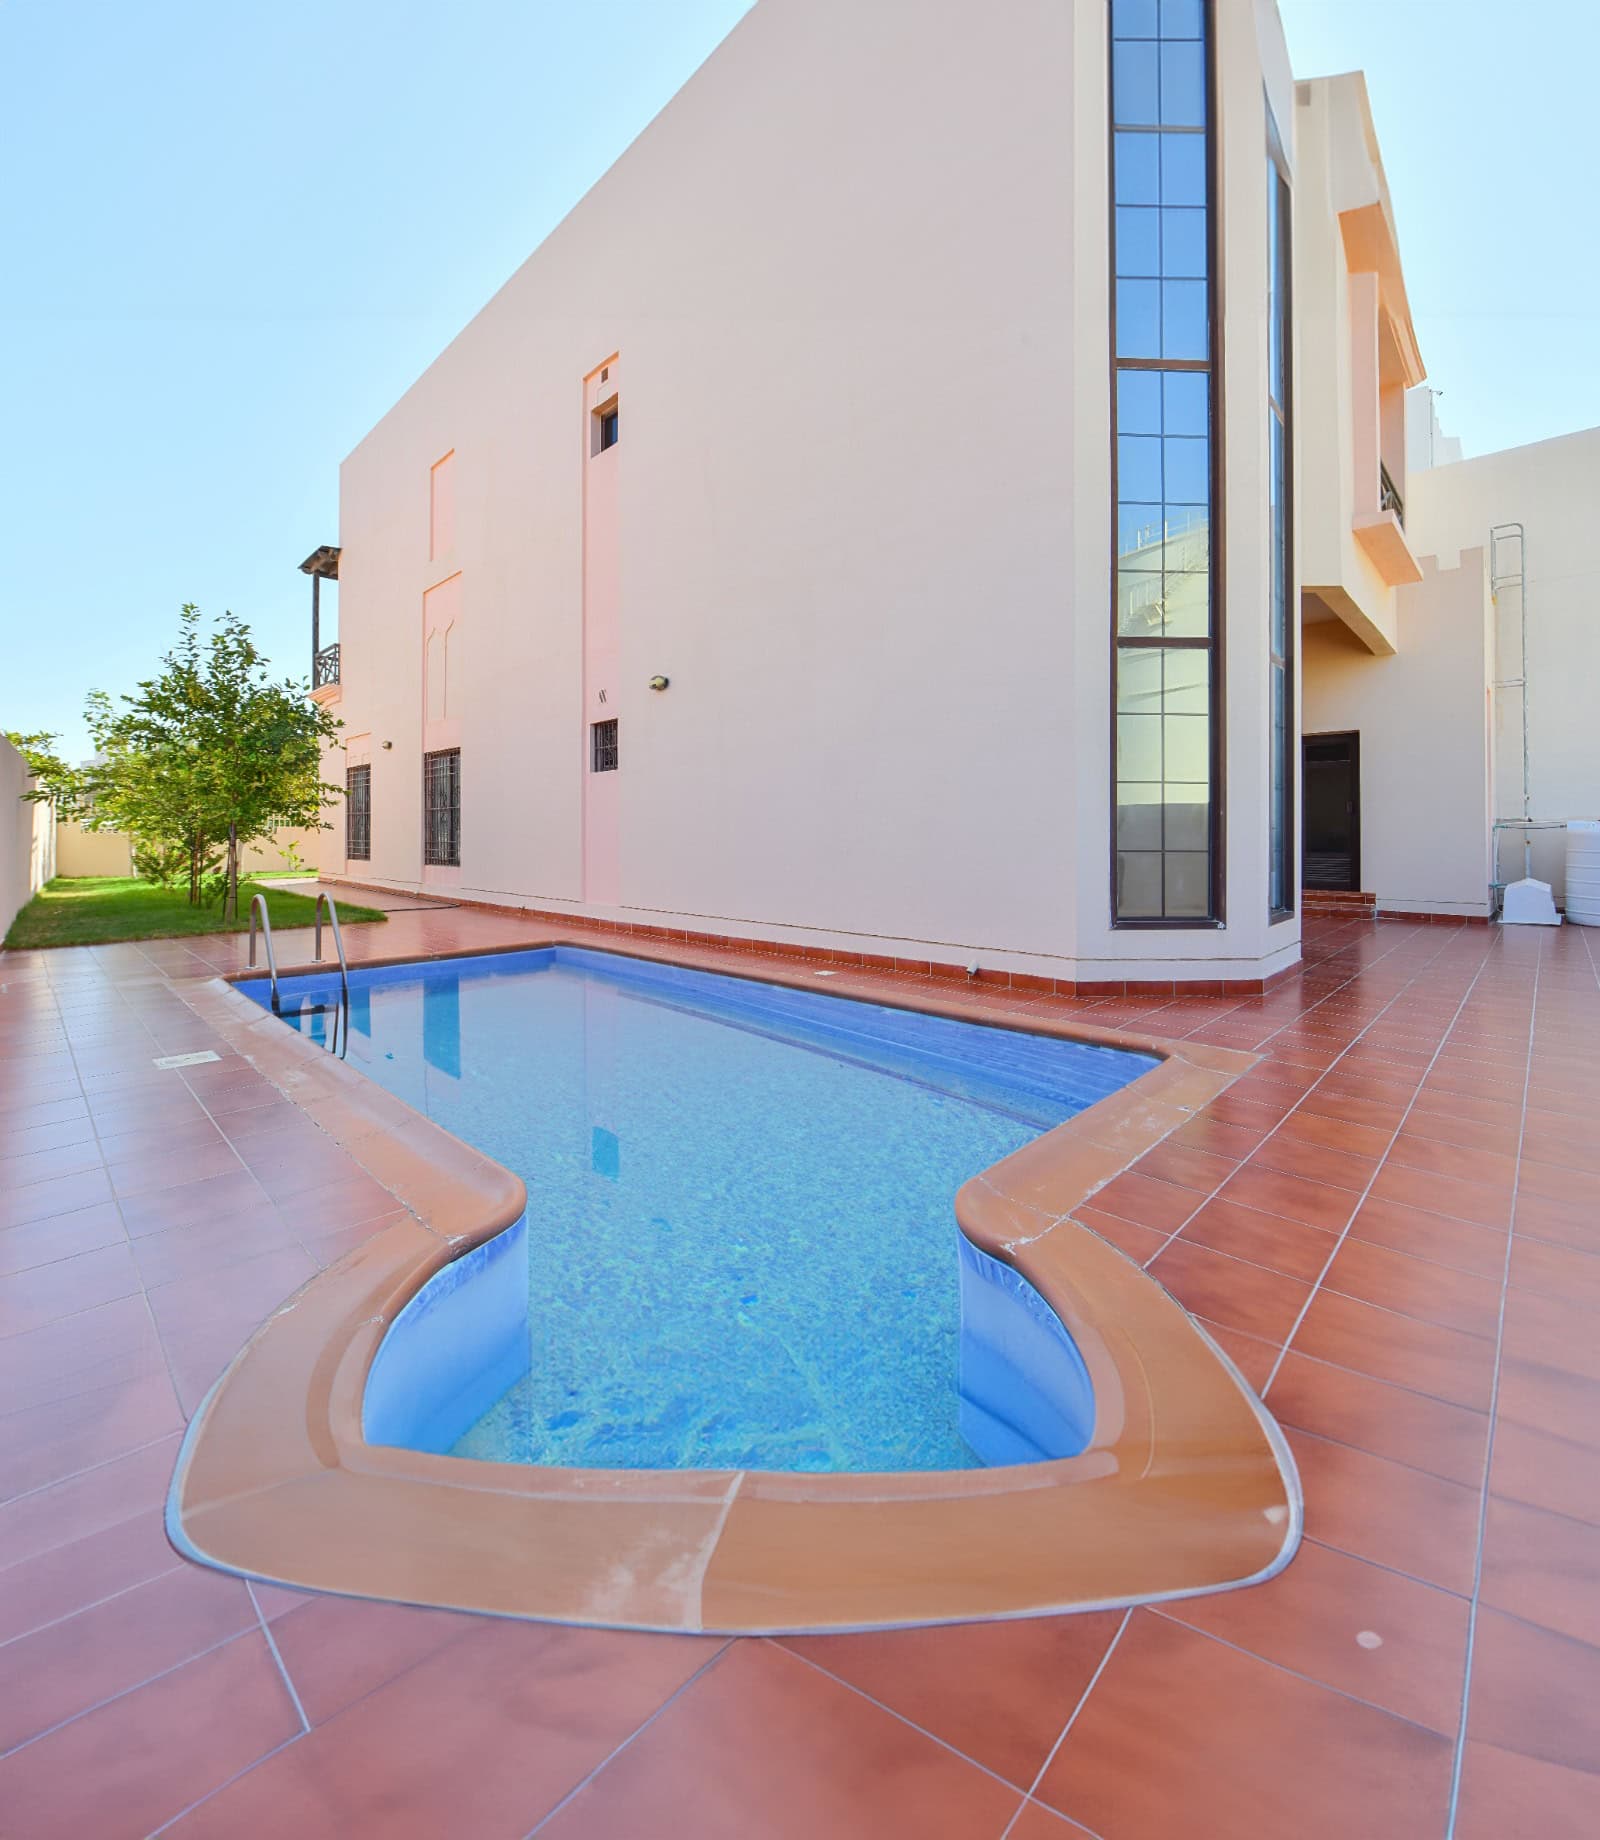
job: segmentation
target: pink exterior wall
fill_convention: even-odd
[[[583,810],[583,899],[590,908],[610,910],[622,900],[620,828],[624,764],[616,772],[596,773],[591,770],[591,732],[594,724],[616,719],[624,702],[620,672],[621,596],[620,445],[600,448],[601,413],[620,405],[620,363],[615,355],[585,380],[583,422],[583,726],[579,739],[584,777]],[[621,735],[623,748],[632,735]]]
[[[341,472],[342,717],[373,747],[373,881],[419,886],[425,646],[403,638],[425,596],[459,570],[469,643],[449,659],[445,718],[459,722],[463,791],[462,897],[1064,976],[1255,976],[1293,961],[1298,929],[1268,926],[1266,888],[1266,360],[1255,305],[1266,291],[1263,82],[1284,125],[1295,112],[1275,11],[1260,0],[1218,0],[1225,291],[1231,301],[1226,359],[1228,925],[1176,934],[1109,927],[1110,386],[1107,9],[1048,0],[760,0],[712,59],[352,454]],[[586,424],[607,352],[626,354],[630,397],[617,450],[591,456]],[[621,770],[591,775],[587,733],[602,687],[620,727]],[[454,554],[436,558],[431,468],[450,453]]]

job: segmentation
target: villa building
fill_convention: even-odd
[[[1583,528],[1559,457],[1407,468],[1422,378],[1391,203],[1361,77],[1295,83],[1273,0],[1007,0],[981,9],[949,0],[764,0],[343,464],[339,538],[303,566],[340,582],[339,646],[319,651],[317,691],[345,723],[328,772],[348,793],[346,824],[322,838],[325,876],[499,906],[1070,986],[1259,986],[1299,962],[1303,900],[1367,891],[1381,908],[1479,918],[1491,911],[1493,819],[1508,809],[1495,611],[1512,554],[1489,525],[1522,522],[1515,580],[1533,585]],[[1555,817],[1583,795],[1583,755],[1561,742],[1547,788]],[[1556,644],[1596,645],[1569,596]],[[1600,435],[1571,451],[1592,470]]]

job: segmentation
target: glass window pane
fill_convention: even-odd
[[[1118,720],[1117,771],[1118,780],[1148,780],[1161,778],[1162,718],[1154,714],[1122,714]]]
[[[1158,358],[1161,354],[1161,290],[1164,284],[1145,280],[1120,280],[1116,283],[1117,341],[1117,356],[1127,358]]]
[[[1158,74],[1158,51],[1164,64],[1164,49],[1152,42],[1119,44],[1114,56],[1113,85],[1114,121],[1120,125],[1157,125],[1161,119],[1161,111]],[[1191,47],[1179,46],[1170,49],[1187,52]]]
[[[1199,799],[1174,800],[1170,798],[1164,807],[1164,836],[1166,848],[1170,850],[1206,850],[1209,846],[1209,803]]]
[[[1113,0],[1112,17],[1113,36],[1118,39],[1139,38],[1155,38],[1158,31],[1158,0]]]
[[[1120,501],[1158,503],[1162,500],[1162,452],[1164,443],[1154,436],[1120,435],[1117,448],[1118,464],[1118,496]]]
[[[1114,138],[1115,202],[1124,205],[1157,205],[1160,201],[1160,143],[1164,137],[1156,134],[1135,132],[1118,132]]]
[[[1158,721],[1162,702],[1163,688],[1162,649],[1141,647],[1118,649],[1117,706],[1119,713]],[[1147,774],[1119,773],[1119,778],[1132,779],[1146,778],[1160,779],[1159,769]]]
[[[1209,498],[1209,443],[1205,438],[1173,437],[1161,442],[1164,467],[1164,499],[1173,502],[1201,504]],[[1136,496],[1124,489],[1124,496]]]
[[[1207,785],[1210,777],[1210,724],[1208,716],[1168,715],[1162,719],[1162,743],[1164,750],[1163,778],[1166,785]],[[1131,720],[1142,722],[1148,718],[1138,717]]]
[[[1162,843],[1162,803],[1159,783],[1119,784],[1117,791],[1116,831],[1118,849],[1123,850],[1160,850]]]
[[[1170,277],[1204,277],[1207,272],[1207,213],[1202,207],[1165,208],[1161,213],[1161,274]]]
[[[1199,38],[1203,36],[1203,0],[1160,0],[1160,34],[1164,39]]]
[[[1163,393],[1164,432],[1170,435],[1206,435],[1209,431],[1210,380],[1206,375],[1198,373],[1173,372],[1164,374],[1162,381]]]
[[[1209,911],[1209,856],[1201,853],[1178,853],[1169,851],[1164,858],[1165,874],[1165,890],[1164,911],[1168,918],[1203,918]]]
[[[1123,558],[1144,558],[1135,565],[1150,568],[1160,568],[1163,537],[1163,517],[1159,507],[1142,503],[1118,505],[1118,551]]]
[[[1160,181],[1160,202],[1167,205],[1203,206],[1206,202],[1206,135],[1182,133],[1153,136],[1159,143]],[[1130,202],[1149,202],[1153,200],[1141,198]]]
[[[1206,283],[1198,281],[1183,280],[1161,282],[1162,308],[1162,356],[1172,359],[1205,360],[1209,351],[1208,305]]]
[[[1162,636],[1163,608],[1163,577],[1159,571],[1119,569],[1117,577],[1117,632],[1119,637],[1149,638]]]
[[[1120,371],[1117,380],[1117,425],[1120,432],[1127,434],[1160,434],[1162,429],[1162,375],[1156,371]]]
[[[1162,44],[1160,48],[1160,119],[1165,126],[1200,127],[1205,124],[1205,61],[1203,44],[1197,41]],[[1118,50],[1116,63],[1120,66],[1127,54],[1125,50]]]
[[[1204,638],[1210,635],[1209,578],[1208,574],[1170,571],[1163,578],[1162,602],[1164,613],[1163,636],[1174,638]],[[1169,555],[1174,546],[1168,544]]]
[[[1124,205],[1116,210],[1116,273],[1121,276],[1157,277],[1161,272],[1160,212],[1153,207]]]
[[[1129,853],[1119,852],[1117,859],[1117,912],[1121,918],[1159,918],[1162,913],[1162,857],[1158,854]]]
[[[1174,648],[1163,651],[1163,691],[1165,712],[1169,715],[1184,714],[1206,716],[1210,703],[1210,659],[1208,651],[1195,648]]]

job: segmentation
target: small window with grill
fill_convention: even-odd
[[[617,445],[619,438],[619,401],[614,395],[610,400],[603,404],[592,412],[591,455],[598,455]]]
[[[591,762],[592,771],[597,772],[615,771],[618,766],[618,720],[612,719],[593,724],[591,732],[592,739]]]
[[[425,836],[424,861],[425,865],[456,866],[460,861],[460,749],[454,749],[424,755],[424,814]]]
[[[371,765],[362,765],[347,769],[346,840],[346,859],[366,861],[370,859],[371,833]]]

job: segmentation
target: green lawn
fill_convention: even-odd
[[[135,878],[55,878],[18,913],[3,943],[9,948],[22,949],[91,944],[248,930],[250,901],[256,892],[265,893],[273,928],[312,924],[315,900],[305,895],[257,887],[251,880],[239,883],[239,921],[224,923],[220,897],[208,906],[190,907],[185,887],[166,889]],[[385,920],[384,912],[340,901],[337,912],[341,923]]]

